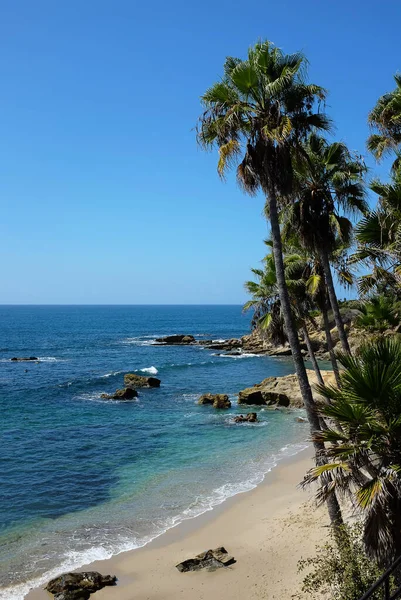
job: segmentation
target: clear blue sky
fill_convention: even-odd
[[[131,0],[2,0],[0,15],[0,194],[2,205],[0,229],[2,264],[0,303],[241,303],[245,298],[243,282],[264,254],[263,240],[267,232],[262,213],[263,198],[251,199],[236,189],[234,176],[224,185],[216,175],[216,156],[197,149],[193,128],[200,112],[199,95],[221,75],[225,55],[244,56],[248,46],[261,37],[271,40],[288,52],[303,49],[310,60],[310,79],[330,89],[328,112],[337,122],[337,136],[354,149],[365,153],[366,117],[378,96],[393,87],[392,75],[401,68],[400,1],[349,0],[345,1],[295,0],[241,2],[234,0],[192,2],[181,0],[138,2]],[[386,168],[377,169],[369,159],[376,172],[386,173]]]

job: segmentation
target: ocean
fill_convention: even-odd
[[[307,447],[308,425],[295,419],[303,410],[272,411],[258,407],[259,424],[234,424],[233,417],[245,410],[235,404],[238,391],[269,376],[293,373],[292,359],[250,355],[224,356],[198,346],[154,346],[155,337],[179,333],[191,334],[202,340],[238,337],[249,332],[249,315],[244,317],[239,306],[0,306],[0,403],[2,419],[0,453],[0,600],[22,600],[31,587],[40,585],[56,574],[79,567],[93,560],[106,558],[122,551],[140,547],[178,523],[212,509],[227,498],[255,487],[280,460]],[[154,375],[161,379],[161,388],[139,390],[139,397],[131,401],[102,400],[100,395],[123,387],[123,375],[128,372]],[[195,402],[205,392],[228,393],[233,403],[230,409],[222,412]],[[10,363],[12,356],[38,356],[40,363]]]

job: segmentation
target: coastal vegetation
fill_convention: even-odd
[[[395,75],[396,88],[378,99],[367,119],[372,130],[366,147],[378,161],[387,155],[392,157],[388,183],[370,177],[363,157],[350,150],[343,142],[332,140],[333,124],[324,111],[327,90],[307,79],[307,59],[300,53],[288,55],[266,40],[250,48],[246,59],[227,57],[222,78],[202,95],[204,110],[198,122],[197,137],[203,149],[218,148],[218,174],[224,179],[229,169],[235,167],[238,185],[250,196],[261,192],[266,199],[265,214],[269,222],[271,239],[261,267],[252,269],[253,279],[244,283],[250,298],[243,310],[253,310],[252,326],[256,334],[274,345],[288,345],[293,358],[302,401],[305,406],[315,451],[316,465],[306,476],[304,483],[318,482],[318,501],[327,503],[334,536],[334,551],[329,545],[316,561],[317,572],[308,575],[304,585],[310,593],[327,588],[335,599],[358,598],[401,553],[401,343],[399,336],[401,312],[401,76]],[[316,335],[322,331],[336,384],[325,385],[316,356]],[[355,528],[345,527],[340,505],[347,500],[360,520]],[[356,290],[359,299],[339,303],[334,278],[343,286]],[[311,360],[317,383],[311,388],[303,355]],[[378,198],[375,208],[367,200],[373,192]],[[343,567],[348,574],[341,582],[338,575]],[[344,320],[345,310],[352,316]]]

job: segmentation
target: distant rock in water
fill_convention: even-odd
[[[138,394],[136,390],[128,387],[128,388],[119,389],[113,394],[101,394],[101,398],[105,399],[122,400],[130,400],[138,396]]]
[[[156,338],[156,342],[160,344],[167,345],[187,345],[195,343],[195,338],[191,335],[173,335],[160,338]]]
[[[33,361],[39,361],[39,358],[37,357],[14,357],[10,359],[13,362]]]
[[[191,559],[188,559],[176,565],[176,567],[180,572],[197,571],[203,569],[216,570],[214,569],[228,566],[236,562],[233,556],[229,555],[224,547],[220,547],[213,550],[210,549],[198,555]]]
[[[78,573],[68,573],[52,579],[44,589],[54,595],[54,600],[88,600],[91,594],[107,586],[115,586],[117,579],[115,576],[108,575],[104,576],[97,572],[82,572]]]
[[[198,399],[198,404],[205,405],[210,404],[208,405],[213,405],[214,408],[221,409],[227,409],[231,407],[231,403],[227,394],[214,394],[208,393],[203,395]]]
[[[214,341],[210,342],[210,340],[197,342],[201,345],[208,349],[219,350],[228,350],[228,351],[240,348],[242,347],[242,339],[233,338],[225,340],[218,341]]]
[[[135,388],[140,387],[144,388],[159,387],[161,382],[159,378],[143,376],[131,373],[127,373],[129,374],[124,375],[124,383],[126,387],[131,387]]]
[[[234,418],[234,422],[237,423],[243,423],[247,422],[250,423],[254,423],[258,422],[257,413],[253,412],[251,413],[247,413],[247,416],[239,415]]]

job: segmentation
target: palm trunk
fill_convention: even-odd
[[[324,381],[317,361],[313,350],[311,341],[306,326],[303,326],[302,331],[308,351],[317,379],[317,380],[320,385],[324,385]]]
[[[273,251],[276,273],[278,291],[287,335],[290,346],[301,393],[305,407],[309,423],[312,436],[315,432],[320,430],[320,424],[307,375],[296,328],[293,321],[290,301],[285,279],[285,275],[282,248],[281,234],[278,215],[276,197],[276,191],[273,184],[269,190],[268,200],[269,204],[271,232],[273,244]],[[329,496],[327,503],[330,520],[334,527],[338,527],[343,523],[340,506],[334,493]],[[324,443],[313,441],[317,465],[327,464]]]
[[[333,344],[330,331],[330,327],[328,315],[328,304],[327,297],[325,297],[323,302],[322,311],[326,341],[328,350],[334,373],[336,381],[338,387],[341,387],[341,384],[338,365],[334,350]]]
[[[330,301],[330,304],[333,311],[335,321],[338,331],[341,344],[345,352],[351,353],[343,322],[341,316],[333,281],[328,254],[324,248],[319,251],[319,257],[322,267]]]

